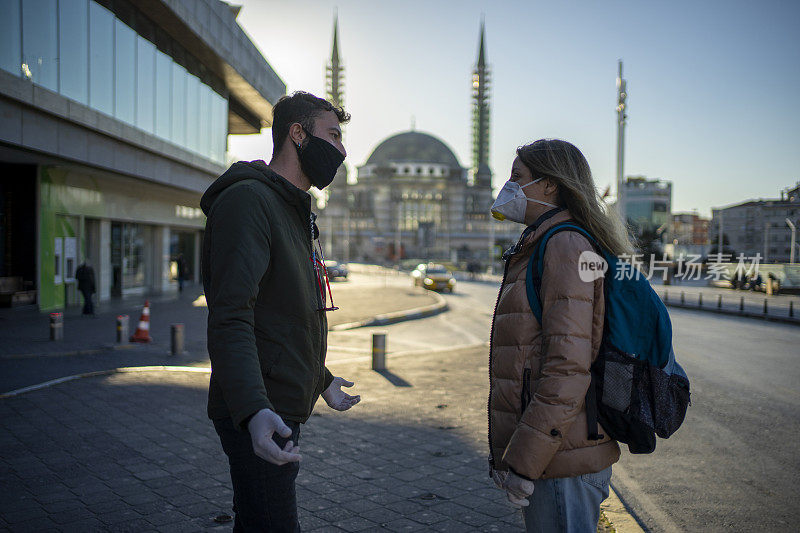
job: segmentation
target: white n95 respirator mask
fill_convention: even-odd
[[[527,202],[533,202],[552,207],[558,207],[556,205],[532,198],[526,196],[522,189],[542,180],[544,178],[538,178],[523,186],[513,181],[507,181],[504,185],[491,208],[491,213],[494,218],[501,221],[508,220],[524,224],[525,215],[527,207]]]

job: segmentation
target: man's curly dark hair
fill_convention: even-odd
[[[329,111],[336,113],[339,123],[348,123],[351,117],[342,107],[335,106],[330,102],[305,91],[297,91],[290,95],[286,95],[280,98],[273,109],[272,137],[273,141],[273,156],[279,152],[288,134],[290,126],[295,123],[299,123],[308,132],[314,132],[314,119],[324,112]]]

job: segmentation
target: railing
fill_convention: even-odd
[[[727,296],[715,291],[711,294],[700,291],[691,291],[688,295],[686,290],[665,290],[656,291],[666,305],[682,308],[701,310],[723,314],[765,319],[800,325],[800,318],[795,311],[796,304],[800,305],[800,299],[788,297],[775,298],[733,294]]]

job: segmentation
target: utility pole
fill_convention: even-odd
[[[618,212],[623,222],[627,227],[624,184],[624,134],[627,116],[626,111],[626,100],[627,96],[626,87],[626,81],[623,77],[623,62],[619,59],[618,64],[617,91],[617,177],[617,200]]]

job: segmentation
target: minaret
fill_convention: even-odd
[[[327,201],[325,212],[329,226],[327,248],[329,256],[344,262],[349,261],[350,219],[350,208],[348,201],[347,167],[343,163],[338,170],[331,185],[326,189]],[[332,50],[331,56],[326,68],[326,99],[336,106],[341,108],[344,104],[344,69],[339,54],[338,23],[338,15],[335,15],[334,20]]]
[[[485,30],[485,24],[481,19],[480,39],[477,62],[473,74],[472,82],[473,88],[472,98],[473,102],[473,179],[474,185],[491,185],[491,171],[488,164],[489,158],[489,135],[490,109],[489,105],[490,85],[490,70],[486,63]]]
[[[334,23],[332,52],[330,61],[326,67],[327,99],[336,106],[342,106],[344,101],[344,68],[341,63],[339,55],[338,30],[338,15],[335,15]]]

